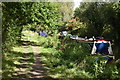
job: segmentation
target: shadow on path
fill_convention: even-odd
[[[27,74],[30,75],[30,78],[43,78],[47,77],[47,76],[44,71],[45,71],[43,67],[44,67],[42,63],[41,64],[41,60],[38,52],[39,52],[37,48],[38,47],[32,46],[33,52],[34,52],[35,60],[34,64],[32,66],[33,69]]]
[[[52,78],[47,75],[44,68],[44,64],[42,64],[40,55],[39,54],[39,50],[38,52],[39,48],[38,50],[39,47],[36,46],[32,46],[33,53],[32,51],[32,53],[30,52],[29,54],[29,49],[28,45],[23,45],[24,49],[24,53],[22,54],[24,54],[20,60],[20,63],[18,64],[16,64],[16,68],[15,75],[13,75],[13,77],[9,79],[5,79],[5,78],[1,80],[56,80]],[[35,57],[35,61],[33,62],[29,61],[31,60],[30,57],[32,54],[34,59]]]

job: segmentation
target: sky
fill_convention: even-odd
[[[75,9],[75,8],[79,7],[80,3],[82,0],[74,0],[74,11]]]

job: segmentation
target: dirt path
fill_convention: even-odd
[[[32,46],[32,49],[34,50],[32,50],[34,54],[35,61],[32,63],[29,62],[29,58],[30,54],[29,49],[27,45],[22,46],[24,47],[24,54],[23,61],[21,64],[20,62],[19,69],[18,68],[16,72],[17,74],[16,76],[15,74],[15,79],[13,80],[37,80],[35,79],[40,80],[55,80],[47,76],[46,72],[45,74],[44,64],[42,64],[40,55],[38,50],[40,50],[37,48],[40,48],[36,46]],[[31,67],[31,69],[27,69],[29,68],[26,66],[30,65]]]
[[[44,67],[42,63],[41,64],[41,59],[39,54],[38,47],[32,46],[33,52],[34,52],[35,60],[34,64],[32,66],[33,70],[32,68],[31,72],[27,73],[31,75],[30,77],[33,78],[44,78],[48,75],[45,74],[45,69],[42,67]]]

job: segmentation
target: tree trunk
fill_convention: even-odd
[[[114,50],[114,54],[116,59],[120,59],[120,33],[118,33],[118,37],[115,41]]]

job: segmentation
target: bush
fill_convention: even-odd
[[[119,64],[116,65],[116,63],[112,64],[106,64],[104,60],[103,59],[98,56],[94,57],[95,56],[90,56],[90,46],[88,44],[80,42],[74,41],[76,40],[71,40],[67,37],[66,37],[62,39],[58,39],[57,35],[55,33],[55,35],[47,37],[43,37],[39,40],[44,39],[40,42],[42,42],[44,47],[41,52],[43,61],[46,65],[49,70],[48,69],[48,73],[51,77],[58,78],[62,78],[66,79],[71,78],[75,79],[76,78],[100,78],[98,79],[105,78],[116,78],[120,77],[118,75],[120,74],[118,70],[120,69],[119,66]],[[99,57],[100,59],[97,61],[94,59],[97,57]]]

